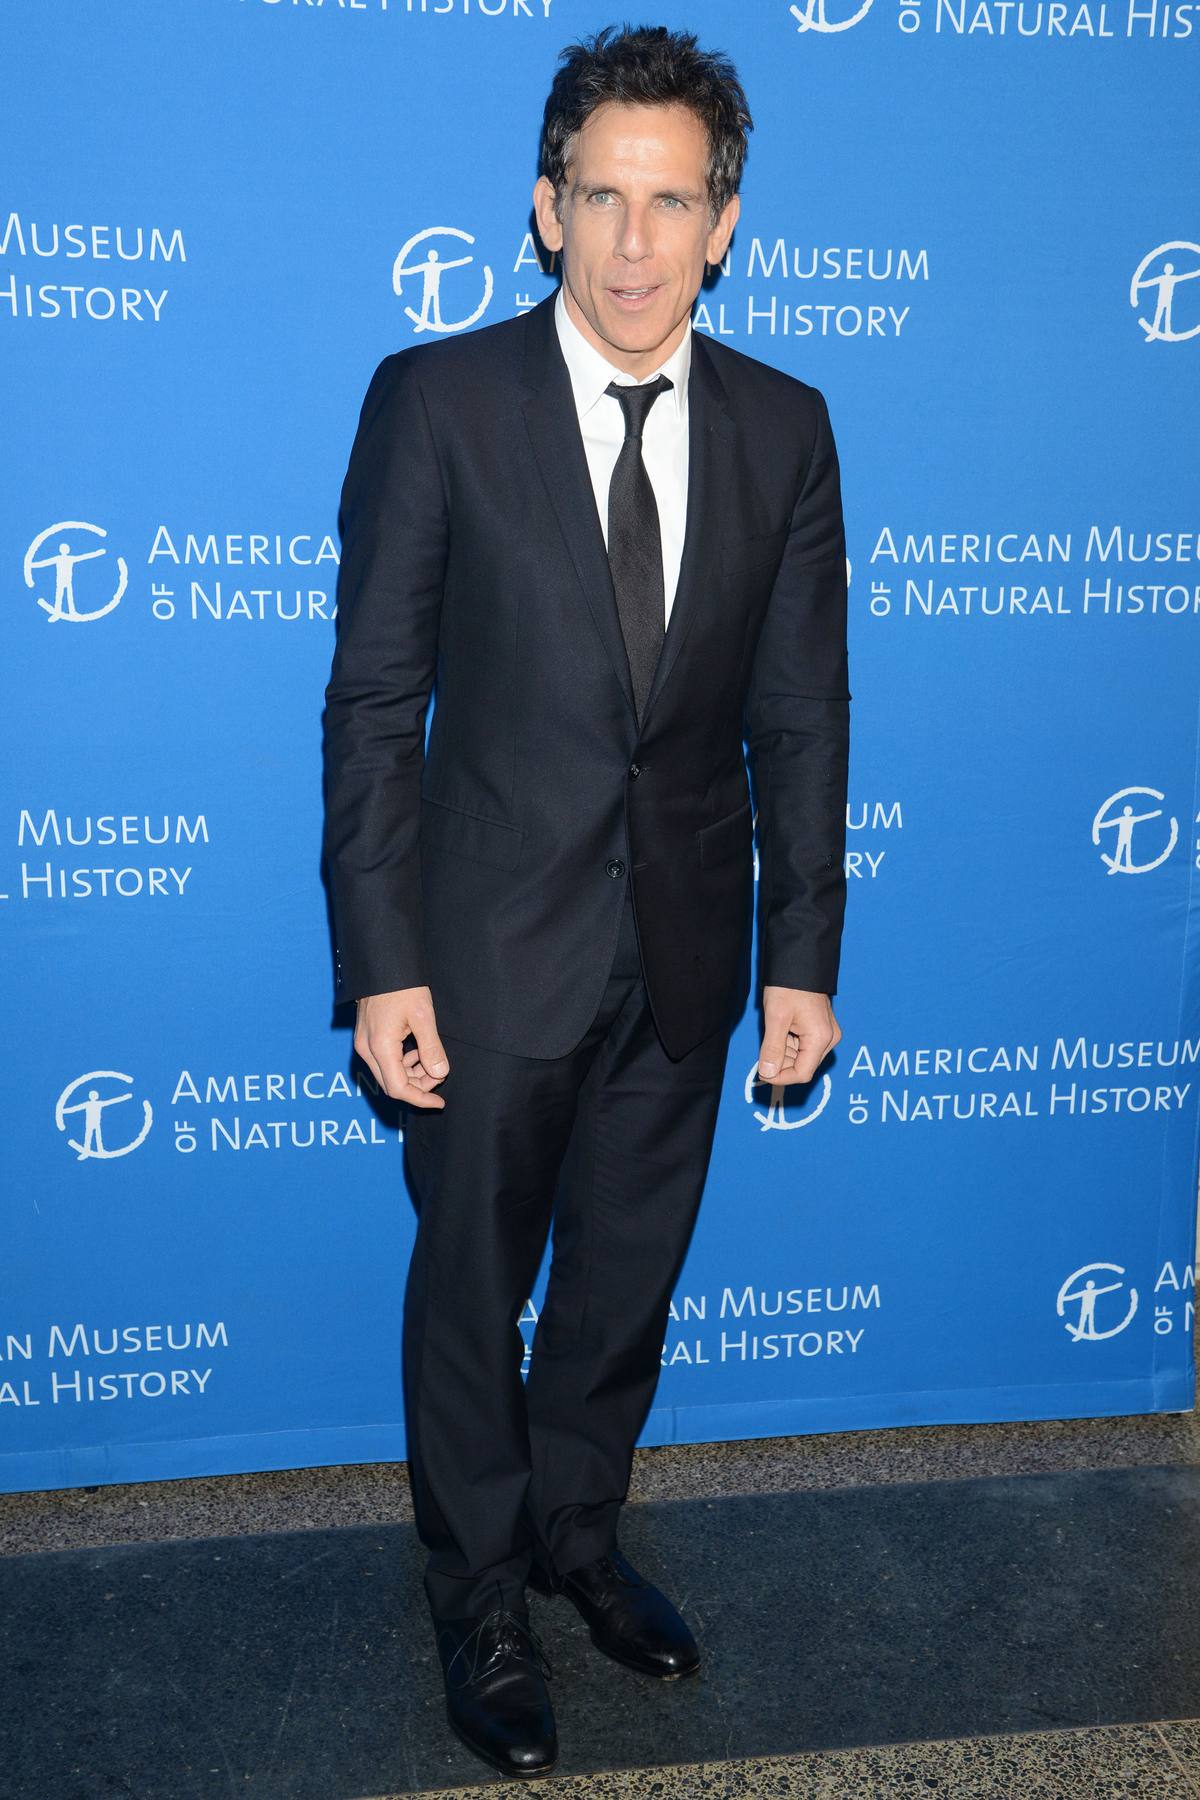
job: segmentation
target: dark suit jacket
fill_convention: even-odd
[[[326,696],[326,850],[336,934],[336,1001],[427,983],[443,1033],[521,1056],[557,1057],[578,1042],[598,1007],[615,947],[628,868],[653,1018],[669,1055],[681,1057],[744,1004],[753,890],[752,815],[743,747],[745,733],[758,800],[761,980],[835,993],[843,916],[848,714],[845,553],[837,453],[819,390],[696,332],[689,385],[689,494],[681,572],[658,668],[639,730],[609,567],[551,297],[520,317],[384,357],[369,383],[343,486],[337,641]],[[428,750],[424,718],[436,677]]]

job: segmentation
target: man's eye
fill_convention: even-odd
[[[679,197],[671,196],[663,196],[663,204],[668,207],[677,209],[682,207],[684,203]]]
[[[607,191],[595,191],[589,197],[590,201],[594,203],[607,202],[613,198],[612,194]]]

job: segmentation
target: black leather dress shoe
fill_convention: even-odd
[[[485,1615],[438,1621],[438,1649],[445,1681],[448,1722],[458,1737],[475,1755],[510,1778],[529,1778],[548,1773],[556,1763],[558,1751],[555,1719],[545,1682],[552,1672],[537,1636],[530,1629],[527,1612],[498,1607]]]
[[[667,1679],[693,1674],[700,1667],[700,1652],[688,1627],[666,1596],[637,1573],[619,1551],[614,1551],[560,1577],[552,1577],[536,1562],[530,1572],[529,1585],[544,1594],[563,1593],[572,1601],[589,1626],[592,1643],[610,1657],[641,1672]]]

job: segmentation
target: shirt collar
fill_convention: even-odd
[[[559,341],[569,373],[578,416],[583,418],[604,394],[609,382],[633,383],[634,379],[605,358],[584,336],[568,314],[561,285],[553,308]],[[667,398],[673,406],[676,418],[681,418],[685,408],[691,356],[692,323],[689,319],[683,338],[667,360],[644,380],[650,380],[660,373],[666,375],[674,385]]]

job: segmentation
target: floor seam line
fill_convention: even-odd
[[[1191,1794],[1200,1794],[1200,1778],[1193,1775],[1179,1757],[1162,1728],[1164,1723],[1180,1723],[1188,1721],[1154,1721],[1151,1726],[1166,1750],[1170,1761],[1174,1764]]]

